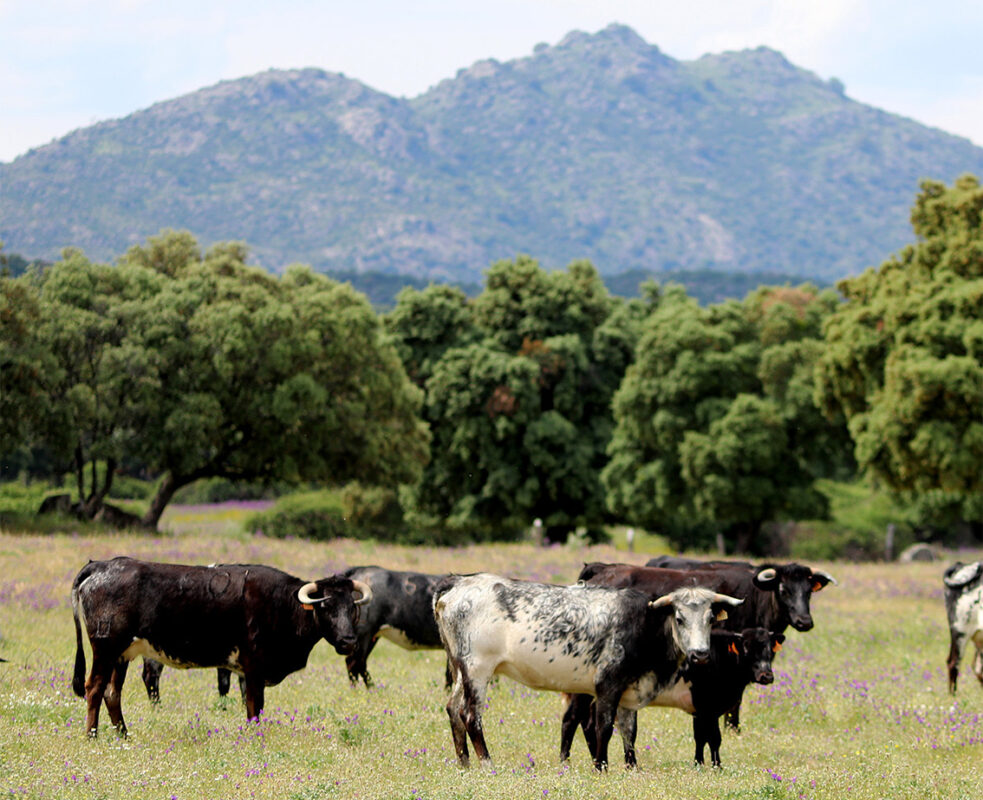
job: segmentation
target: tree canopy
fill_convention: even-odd
[[[299,265],[279,278],[246,264],[247,248],[234,242],[216,245],[202,255],[195,239],[185,232],[168,231],[128,251],[116,266],[93,264],[78,251],[69,251],[33,284],[38,317],[35,343],[50,358],[39,378],[45,409],[32,432],[75,468],[80,498],[90,516],[98,510],[118,463],[125,458],[162,477],[143,522],[154,527],[176,489],[200,478],[219,476],[238,480],[342,482],[353,479],[388,485],[416,480],[427,457],[428,434],[417,413],[423,394],[407,378],[397,354],[363,295]],[[5,298],[27,286],[4,279]],[[89,481],[83,475],[83,466],[91,465]]]
[[[854,440],[857,462],[896,493],[915,501],[925,522],[945,526],[961,520],[983,525],[983,477],[979,468],[983,452],[983,194],[978,178],[964,175],[951,186],[935,181],[924,181],[910,217],[917,240],[877,267],[838,285],[847,301],[826,323],[826,346],[817,371],[816,400],[830,417],[845,416]]]

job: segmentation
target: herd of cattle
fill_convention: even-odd
[[[248,718],[261,714],[265,689],[305,666],[314,644],[325,638],[345,660],[350,681],[371,684],[366,660],[381,636],[406,649],[443,648],[447,654],[448,714],[457,758],[463,766],[469,762],[469,739],[479,759],[490,759],[481,719],[489,681],[502,674],[533,688],[561,692],[566,700],[561,729],[561,758],[567,758],[578,727],[582,730],[596,768],[604,769],[615,720],[622,737],[626,765],[635,765],[636,712],[649,705],[680,708],[692,715],[696,762],[702,764],[707,745],[712,765],[720,766],[720,716],[738,728],[741,699],[747,685],[773,681],[772,660],[781,647],[787,627],[806,632],[813,627],[810,596],[835,581],[828,573],[801,565],[689,560],[663,556],[642,567],[620,564],[587,563],[574,586],[549,585],[484,574],[440,576],[360,566],[310,583],[268,566],[230,564],[191,566],[145,562],[126,557],[87,564],[74,579],[71,597],[77,635],[73,690],[87,701],[86,732],[95,737],[102,702],[119,734],[126,734],[120,699],[129,661],[144,657],[143,679],[152,702],[158,700],[161,666],[219,668],[219,692],[228,692],[230,672],[237,672]],[[977,645],[973,670],[983,684],[983,562],[953,565],[943,577],[952,642],[948,663],[950,688],[954,693],[959,661],[967,640]],[[92,650],[92,667],[86,679],[82,627]]]

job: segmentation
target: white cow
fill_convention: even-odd
[[[959,664],[967,641],[971,641],[977,649],[971,669],[983,685],[983,579],[983,562],[977,561],[966,565],[958,562],[949,567],[944,574],[945,602],[950,631],[951,643],[947,664],[948,668],[950,693],[956,693]]]
[[[710,654],[710,625],[722,614],[724,606],[735,606],[744,601],[702,588],[682,588],[655,600],[633,589],[614,589],[587,585],[558,586],[519,581],[488,574],[450,577],[436,587],[433,606],[454,682],[447,708],[457,756],[463,766],[469,763],[468,736],[480,760],[490,759],[482,729],[481,714],[488,684],[494,674],[502,674],[533,688],[596,696],[596,746],[594,762],[597,769],[604,769],[615,715],[619,706],[634,710],[647,706],[654,697],[677,683],[677,674],[684,662],[706,663]]]

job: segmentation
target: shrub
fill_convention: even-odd
[[[276,538],[286,538],[291,537],[324,541],[340,537],[354,536],[354,532],[346,521],[341,500],[337,492],[323,490],[284,496],[277,500],[272,508],[252,515],[245,520],[246,531],[261,532],[265,535]]]
[[[237,500],[253,500],[272,499],[287,492],[287,488],[267,485],[261,483],[235,482],[222,478],[202,479],[180,489],[173,498],[173,503],[194,505],[216,503]]]
[[[345,518],[358,538],[371,538],[390,542],[401,541],[406,527],[403,518],[403,511],[395,491],[384,487],[368,487],[355,482],[345,486],[339,494]]]

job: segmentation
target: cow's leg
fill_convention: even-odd
[[[588,732],[588,727],[593,732],[593,725],[588,720],[593,715],[592,698],[588,695],[571,695],[565,694],[566,706],[562,719],[561,727],[560,760],[565,761],[569,759],[570,749],[578,727],[582,727],[592,758],[596,743],[596,736],[594,739]]]
[[[85,684],[85,697],[87,705],[86,720],[85,724],[87,733],[91,738],[97,736],[99,710],[110,682],[115,665],[114,659],[98,655],[93,651],[93,662],[91,670]]]
[[[121,737],[127,737],[127,730],[121,709],[121,694],[128,667],[128,661],[118,661],[113,671],[104,695],[104,699],[109,716],[112,723]]]
[[[455,670],[455,680],[446,707],[450,723],[452,735],[458,760],[461,766],[465,767],[469,766],[469,754],[466,727],[464,721],[464,698],[463,677],[460,670]]]
[[[145,686],[149,700],[154,704],[158,704],[160,700],[159,687],[160,676],[164,665],[153,659],[147,658],[143,658],[142,679]]]
[[[981,684],[983,684],[983,649],[981,649],[981,645],[977,643],[977,648],[972,667],[974,673]]]
[[[706,732],[706,718],[699,715],[694,715],[692,724],[693,726],[693,733],[695,748],[694,760],[696,764],[702,766],[704,763],[704,748],[708,739]]]
[[[960,661],[962,656],[962,652],[965,642],[965,636],[950,630],[951,636],[951,640],[950,649],[947,661],[950,693],[955,694],[957,689],[957,681]]]
[[[706,736],[710,751],[711,765],[718,768],[721,767],[720,751],[721,741],[721,734],[718,717],[711,715],[707,717],[705,729]]]
[[[614,721],[620,698],[624,687],[608,681],[601,681],[596,686],[596,697],[594,719],[596,742],[596,751],[594,755],[595,768],[600,771],[606,770],[608,763],[608,748],[613,729]]]
[[[616,713],[616,720],[622,739],[624,751],[625,764],[626,768],[632,769],[637,766],[635,744],[637,733],[637,712],[625,709],[619,707]]]
[[[360,677],[367,688],[372,686],[372,680],[367,670],[367,659],[376,644],[377,638],[361,636],[357,641],[356,648],[350,655],[346,656],[346,666],[349,679],[353,686],[357,684]]]
[[[725,714],[725,726],[731,729],[736,733],[740,733],[740,714],[741,702],[739,701],[736,705]]]
[[[252,672],[247,672],[245,676],[245,699],[247,718],[250,720],[257,718],[263,710],[264,702],[265,681],[262,675]]]
[[[468,669],[461,664],[460,673],[464,698],[463,721],[477,757],[483,761],[490,761],[490,755],[484,738],[481,711],[485,701],[485,694],[490,676],[484,677],[480,675],[476,678],[469,674]]]
[[[231,677],[231,673],[229,670],[222,668],[217,668],[217,690],[220,696],[227,696],[230,688]]]

